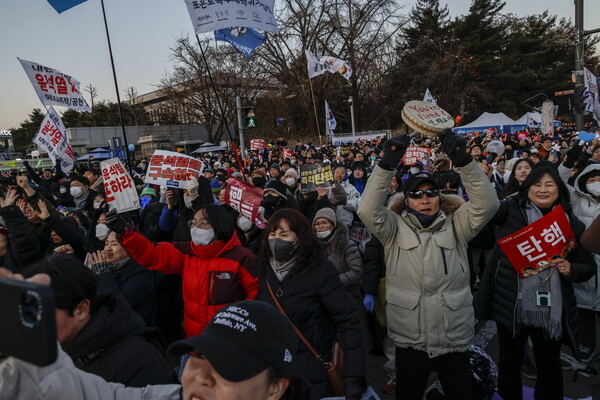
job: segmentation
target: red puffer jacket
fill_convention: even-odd
[[[254,273],[255,254],[242,246],[235,232],[227,243],[220,241],[204,246],[198,246],[191,242],[167,242],[153,243],[137,231],[128,230],[121,235],[121,244],[137,263],[147,268],[169,274],[177,274],[182,276],[184,308],[184,330],[188,337],[199,335],[219,308],[235,301],[255,299],[258,289],[258,283]]]

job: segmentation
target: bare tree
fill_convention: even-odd
[[[91,103],[91,107],[93,110],[94,106],[94,99],[98,96],[96,88],[91,84],[89,84],[84,90],[90,95]]]

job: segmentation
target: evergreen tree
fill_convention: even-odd
[[[16,150],[24,154],[29,146],[31,145],[33,139],[37,133],[42,122],[45,116],[39,108],[35,108],[26,120],[21,123],[19,128],[13,130],[13,143]]]
[[[416,5],[413,7],[409,16],[410,23],[402,31],[402,43],[400,47],[405,50],[412,50],[416,49],[421,45],[427,45],[428,40],[435,40],[439,38],[447,38],[449,33],[449,12],[447,6],[441,7],[439,0],[418,0]]]

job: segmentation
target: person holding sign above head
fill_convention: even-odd
[[[563,376],[560,363],[560,349],[563,342],[572,347],[574,355],[579,359],[578,345],[577,304],[572,283],[588,281],[597,271],[590,252],[581,247],[576,247],[564,258],[559,255],[549,254],[543,249],[563,240],[568,247],[565,236],[570,224],[576,242],[585,229],[584,225],[571,211],[569,191],[561,179],[556,167],[548,161],[542,161],[535,165],[515,195],[501,201],[500,208],[492,220],[497,226],[496,234],[499,240],[494,250],[495,258],[484,272],[477,294],[475,310],[479,320],[494,320],[497,324],[499,343],[499,369],[498,392],[504,399],[522,399],[521,370],[526,342],[531,338],[537,369],[535,399],[563,399]],[[506,238],[541,219],[559,206],[565,211],[568,222],[561,226],[557,220],[548,222],[548,226],[540,234],[535,230],[508,242],[516,251],[507,253],[509,247],[499,248]],[[550,268],[525,275],[517,273],[524,267],[531,266],[535,269],[540,261],[549,261]],[[514,254],[521,255],[524,265],[514,265],[508,258]]]
[[[439,134],[442,147],[452,162],[470,197],[470,201],[461,205],[456,197],[452,199],[440,195],[440,188],[434,176],[426,172],[415,173],[406,181],[402,196],[390,199],[389,210],[386,206],[388,189],[397,167],[410,144],[410,138],[405,134],[385,141],[383,158],[375,168],[364,191],[358,210],[358,216],[367,227],[381,242],[385,250],[388,333],[396,348],[396,399],[419,400],[423,398],[429,375],[437,370],[446,399],[463,400],[471,397],[471,382],[468,349],[474,334],[474,318],[467,253],[468,243],[492,218],[498,207],[498,201],[492,186],[475,161],[466,151],[466,139],[447,129]]]

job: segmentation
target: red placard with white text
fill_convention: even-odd
[[[149,163],[145,179],[145,183],[174,188],[187,189],[188,183],[192,178],[196,178],[202,173],[204,166],[201,161],[193,157],[174,152],[161,150],[156,150],[152,156]]]
[[[140,204],[135,185],[130,175],[122,162],[118,157],[100,162],[106,199],[110,209],[116,208],[119,213],[135,210],[140,208]]]
[[[406,151],[402,161],[404,165],[416,165],[417,161],[423,162],[423,161],[427,160],[430,156],[431,149],[426,147],[413,146],[409,146]]]
[[[261,150],[261,149],[266,147],[265,141],[262,139],[254,139],[250,141],[250,145],[252,150]]]
[[[558,257],[565,258],[576,245],[575,237],[563,208],[559,205],[542,218],[514,233],[498,240],[498,243],[521,278],[526,278],[537,274],[547,268],[554,267],[553,260]]]
[[[294,155],[293,151],[286,149],[284,149],[282,154],[284,159],[289,158],[290,158]]]
[[[262,229],[266,228],[264,224],[258,217],[258,212],[263,196],[263,190],[257,187],[234,178],[229,178],[227,181],[227,186],[225,192],[225,202],[231,206],[236,211],[252,221],[257,226]]]

